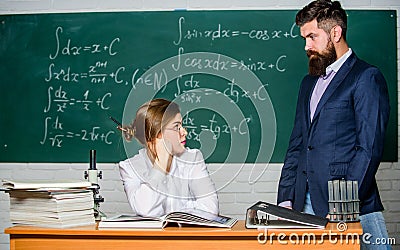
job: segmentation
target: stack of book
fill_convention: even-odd
[[[90,188],[92,183],[84,181],[58,181],[54,182],[42,181],[17,181],[3,180],[3,189],[10,195],[10,219],[13,224],[18,225],[29,225],[43,227],[65,228],[69,227],[94,224],[95,223],[94,212],[94,205],[93,192]]]

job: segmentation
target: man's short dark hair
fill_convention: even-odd
[[[342,29],[342,36],[346,42],[347,20],[347,16],[345,10],[341,6],[340,1],[322,0],[317,0],[310,3],[297,13],[296,18],[296,24],[300,27],[307,23],[312,21],[316,19],[319,28],[323,29],[325,32],[329,33],[334,26],[339,25]]]

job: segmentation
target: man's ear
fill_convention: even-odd
[[[337,25],[336,26],[332,28],[331,32],[330,36],[331,34],[331,40],[336,43],[339,42],[342,37],[342,30],[341,26]]]

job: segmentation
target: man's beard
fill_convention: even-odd
[[[326,74],[326,68],[331,64],[336,61],[337,56],[336,53],[335,49],[332,42],[330,41],[329,40],[327,47],[322,53],[317,53],[319,52],[309,50],[306,52],[308,57],[309,57],[309,74],[313,76],[322,76]]]

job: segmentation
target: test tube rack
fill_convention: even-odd
[[[347,180],[341,179],[343,180],[332,180],[328,181],[329,205],[329,220],[332,222],[340,222],[338,221],[347,222],[355,222],[360,220],[359,215],[359,204],[360,202],[358,196],[358,181]]]

